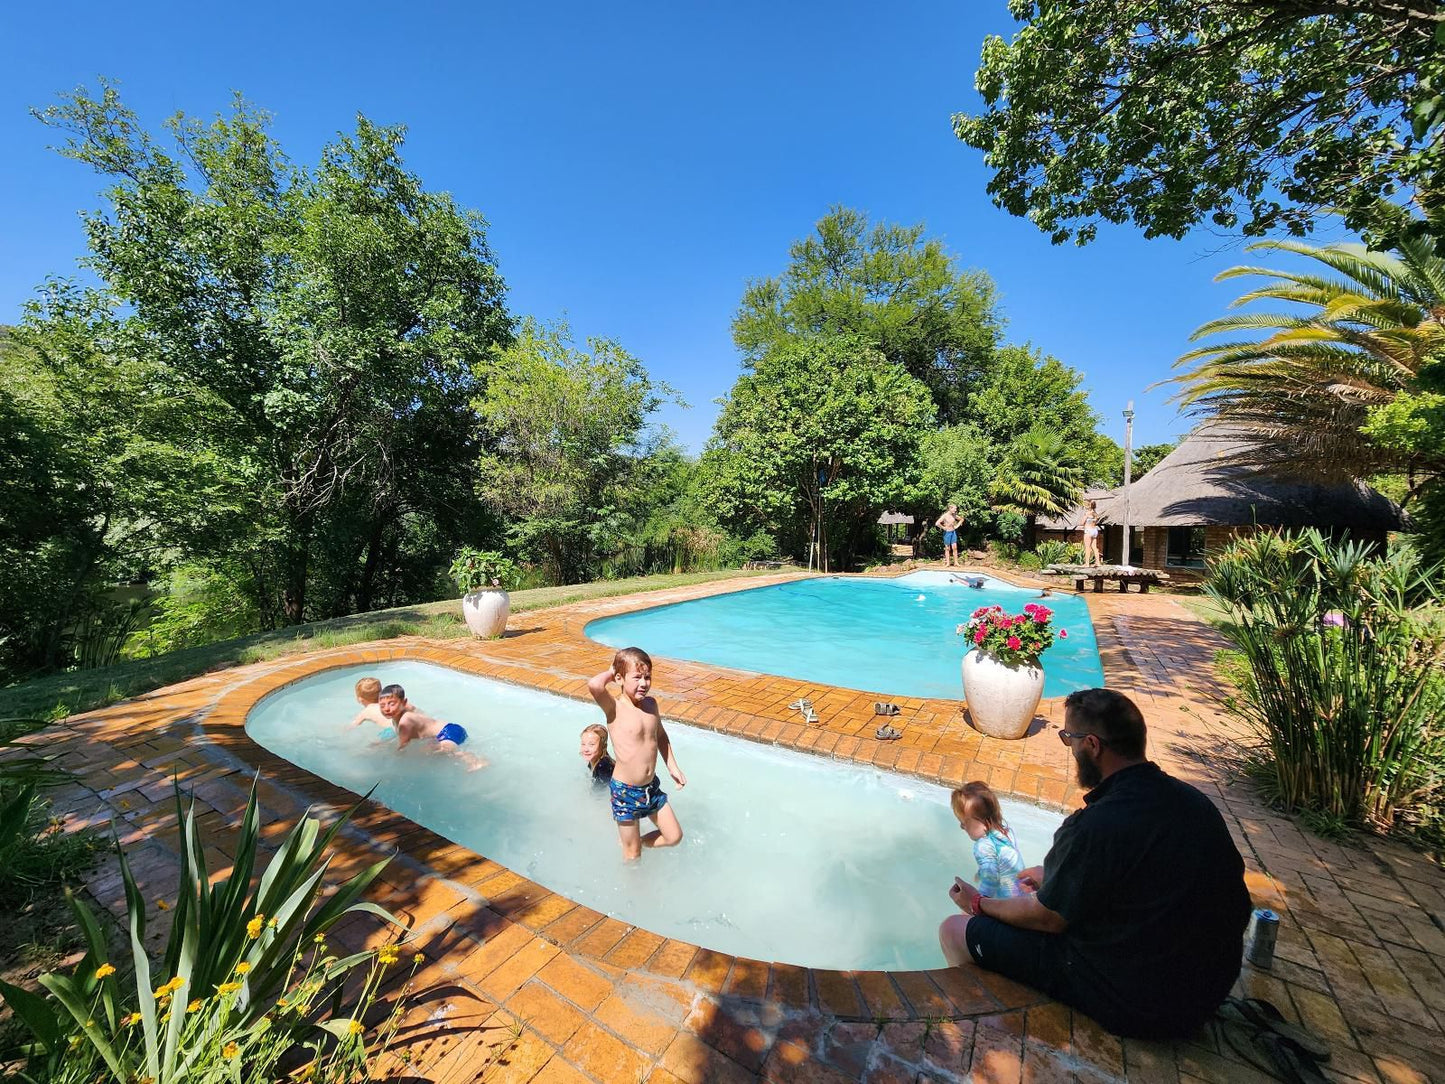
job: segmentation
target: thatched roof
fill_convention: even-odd
[[[879,518],[877,522],[881,525],[914,524],[915,520],[914,516],[892,512],[884,512]]]
[[[1364,531],[1399,530],[1408,523],[1399,507],[1363,482],[1338,482],[1291,476],[1275,471],[1263,472],[1250,465],[1254,440],[1239,431],[1207,423],[1195,429],[1182,443],[1129,488],[1129,519],[1132,527],[1217,525],[1345,528]],[[1116,523],[1123,521],[1122,488],[1097,499],[1100,518]],[[1054,527],[1041,521],[1043,529],[1068,530],[1067,526]]]
[[[1095,517],[1103,524],[1120,522],[1119,516],[1110,514],[1116,503],[1115,491],[1107,490],[1088,490],[1082,495],[1079,505],[1063,515],[1051,517],[1039,517],[1036,521],[1036,526],[1039,530],[1068,532],[1081,529],[1086,515],[1088,502],[1095,501]]]

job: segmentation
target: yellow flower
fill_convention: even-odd
[[[325,937],[323,933],[318,933],[313,937],[313,942],[318,945],[325,946]]]
[[[387,945],[380,950],[378,954],[378,960],[384,966],[390,966],[396,963],[399,956],[399,949],[394,945]]]
[[[139,1012],[134,1012],[125,1017],[122,1022],[124,1027],[131,1027],[138,1023],[142,1020],[142,1014]]]
[[[243,961],[237,964],[234,970],[236,974],[241,975],[248,973],[251,968],[250,963]]]
[[[170,1010],[166,1010],[159,1018],[159,1022],[163,1023],[168,1022],[171,1016]]]
[[[187,1012],[193,1013],[199,1011],[202,1006],[202,1001],[199,999],[193,999],[187,1006]]]
[[[349,1021],[348,1030],[349,1034],[353,1036],[358,1035],[363,1031],[363,1026],[360,1021],[353,1019]]]
[[[116,968],[108,963],[104,963],[95,972],[95,979],[100,980],[116,973]]]
[[[220,984],[217,988],[218,995],[224,996],[235,992],[241,989],[242,984],[238,982],[228,982]]]
[[[225,1059],[233,1059],[237,1057],[239,1053],[239,1048],[235,1042],[229,1042],[222,1048],[222,1054]]]
[[[265,915],[258,914],[251,920],[247,923],[247,930],[248,936],[252,939],[258,939],[265,925]]]
[[[275,929],[277,925],[277,920],[274,916],[268,920],[266,924],[267,928],[271,929]]]
[[[413,957],[414,964],[419,965],[423,963],[425,958],[423,953],[417,952]]]
[[[163,912],[169,910],[171,905],[165,899],[158,899],[155,901],[158,909]]]

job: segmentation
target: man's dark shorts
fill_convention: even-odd
[[[1069,970],[1064,957],[1063,942],[1059,936],[1010,926],[987,916],[976,916],[969,920],[966,930],[967,947],[975,963],[1036,989],[1055,999],[1073,1004],[1078,1002],[1068,981]]]
[[[1195,1032],[1213,1011],[1172,1019],[1152,1015],[1149,1006],[1124,1006],[1112,998],[1105,997],[1088,982],[1078,981],[1066,954],[1062,936],[1016,928],[983,915],[970,918],[966,930],[966,944],[976,964],[1033,988],[1088,1015],[1109,1031],[1118,1035],[1156,1039],[1187,1037]]]

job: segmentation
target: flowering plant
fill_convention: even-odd
[[[1053,610],[1035,603],[1027,603],[1020,614],[1009,615],[1000,604],[977,608],[968,622],[957,627],[957,633],[966,635],[972,648],[993,656],[1007,665],[1037,665],[1040,657],[1053,643],[1056,636],[1067,639],[1067,631],[1061,628],[1056,630],[1052,624]]]
[[[463,547],[458,553],[448,571],[463,595],[495,588],[505,588],[517,579],[517,566],[501,553],[490,551],[480,551],[470,547]]]

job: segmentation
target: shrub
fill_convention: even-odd
[[[163,954],[153,961],[146,947],[146,904],[121,850],[121,870],[127,902],[131,960],[118,967],[111,962],[100,925],[86,903],[70,898],[89,949],[71,974],[42,974],[43,996],[0,981],[0,994],[33,1036],[26,1076],[35,1081],[179,1084],[183,1081],[240,1080],[271,1080],[278,1061],[310,1055],[312,1080],[354,1080],[367,1060],[365,1018],[387,968],[399,958],[396,945],[339,958],[329,955],[325,933],[346,915],[366,911],[396,925],[390,913],[360,898],[390,859],[380,861],[326,893],[323,884],[330,845],[355,808],[326,828],[308,814],[294,825],[253,887],[251,883],[261,837],[254,788],[241,821],[231,873],[211,883],[195,809],[182,810],[181,865],[178,893]],[[346,978],[358,969],[366,974],[351,1012],[340,1008]],[[388,1042],[400,1017],[393,1013],[373,1038]]]
[[[1018,567],[1026,571],[1039,571],[1044,564],[1036,552],[1026,551],[1019,554],[1017,560]]]
[[[152,615],[151,621],[130,634],[123,652],[128,657],[152,657],[187,648],[241,636],[260,627],[260,616],[254,600],[246,593],[244,579],[218,568],[200,564],[182,564],[169,574],[164,592],[151,602]]]
[[[494,588],[506,588],[516,581],[518,574],[517,566],[503,554],[493,551],[480,551],[470,547],[463,547],[457,554],[448,572],[463,595]]]
[[[1080,563],[1082,559],[1082,549],[1080,545],[1059,540],[1046,540],[1038,543],[1034,551],[1042,567],[1050,565]]]
[[[1016,564],[1019,558],[1019,547],[1011,542],[992,540],[989,544],[990,551],[997,562],[1005,564]]]
[[[1016,544],[1022,540],[1027,521],[1022,514],[1008,510],[999,510],[994,513],[995,525],[995,535],[1004,542]]]
[[[1402,819],[1417,824],[1445,795],[1445,630],[1433,577],[1407,549],[1378,557],[1356,542],[1333,543],[1312,529],[1291,537],[1267,532],[1236,541],[1210,563],[1205,592],[1227,612],[1223,632],[1243,657],[1243,679],[1229,708],[1259,733],[1268,785],[1286,808],[1354,826],[1390,827]]]

